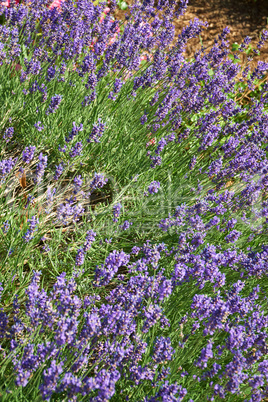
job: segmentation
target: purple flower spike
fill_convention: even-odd
[[[154,362],[159,363],[157,364],[166,363],[168,360],[172,360],[172,357],[175,351],[174,350],[171,346],[171,343],[170,338],[165,338],[161,336],[156,342],[154,347],[154,351],[153,358]]]
[[[14,128],[12,127],[8,127],[10,128],[7,128],[3,136],[3,139],[5,139],[7,143],[8,143],[11,138],[12,138],[14,133]]]
[[[65,140],[68,144],[78,133],[79,132],[83,130],[83,124],[80,124],[80,128],[78,125],[77,127],[75,122],[73,122],[73,127],[68,137],[65,138]]]
[[[69,153],[70,157],[75,158],[73,157],[80,156],[82,153],[82,149],[83,147],[82,142],[78,142],[73,146],[75,147],[72,147],[70,152]]]
[[[120,252],[119,252],[115,250],[113,252],[109,254],[105,261],[105,264],[101,264],[101,268],[96,267],[96,273],[95,277],[96,281],[96,286],[100,286],[107,285],[112,279],[117,272],[119,268],[120,267],[127,264],[129,262],[130,256],[122,251]]]
[[[42,126],[40,121],[38,121],[38,122],[34,124],[34,126],[38,131],[42,131],[44,128],[43,124]]]
[[[119,202],[118,204],[116,204],[113,208],[113,214],[114,216],[113,221],[116,222],[119,220],[117,218],[119,217],[122,206]]]
[[[49,115],[51,113],[55,113],[59,106],[62,100],[62,96],[60,95],[56,95],[51,98],[51,101],[48,108],[46,112],[46,115]]]
[[[76,194],[81,190],[81,187],[83,183],[83,179],[82,179],[81,175],[79,175],[74,178],[73,189],[73,193]]]
[[[105,177],[101,174],[99,174],[95,173],[92,182],[90,183],[90,187],[91,191],[95,189],[100,188],[102,188],[108,181],[108,179],[104,178]],[[88,194],[90,195],[91,192]]]
[[[80,248],[77,253],[76,258],[76,265],[79,266],[83,265],[85,256],[87,251],[91,248],[91,245],[95,239],[96,233],[92,230],[91,230],[87,232],[87,233],[85,241],[83,248]]]
[[[34,146],[28,146],[30,147],[26,147],[23,153],[22,158],[25,163],[28,164],[30,163],[34,156],[34,151],[35,153],[36,147]]]
[[[10,158],[9,159],[1,161],[0,164],[0,183],[2,183],[4,182],[6,177],[11,171],[15,165],[17,161],[17,158],[14,159]]]
[[[154,181],[149,185],[148,190],[148,192],[151,194],[153,194],[157,193],[160,187],[160,182],[156,181]],[[150,195],[146,192],[145,191],[144,196],[147,196]]]
[[[56,364],[56,360],[52,360],[50,367],[46,370],[43,371],[43,382],[40,386],[40,391],[44,400],[49,400],[53,393],[56,389],[58,380],[60,375],[63,371],[63,363]]]
[[[101,138],[105,129],[105,124],[101,123],[101,119],[99,117],[98,122],[98,124],[94,124],[93,127],[92,131],[89,137],[89,139],[87,139],[87,142],[91,143],[92,142],[98,143],[100,142],[99,138]]]
[[[39,219],[35,216],[34,216],[30,219],[28,219],[29,228],[23,237],[24,241],[28,243],[28,242],[34,238],[33,233],[37,230],[37,226],[39,222]]]
[[[10,224],[8,220],[4,222],[3,225],[2,230],[5,235],[8,231],[10,227]]]
[[[47,156],[43,156],[42,152],[41,154],[40,152],[39,159],[40,162],[39,162],[36,168],[36,178],[35,176],[34,181],[37,185],[38,184],[40,183],[45,171],[45,169],[47,165]]]
[[[85,252],[83,248],[82,248],[78,250],[76,257],[76,265],[79,266],[83,265],[85,256]]]
[[[127,219],[124,223],[123,221],[123,224],[119,226],[120,229],[124,231],[128,229],[129,229],[130,225],[133,225],[133,223],[128,221]]]
[[[89,230],[87,233],[85,241],[83,248],[86,253],[91,247],[91,243],[92,245],[93,241],[95,241],[96,234],[93,230]]]
[[[64,170],[64,167],[62,163],[58,164],[60,165],[56,165],[55,175],[54,176],[54,180],[57,181],[60,177]]]
[[[241,234],[242,233],[236,230],[234,230],[229,233],[231,234],[228,234],[225,238],[226,242],[228,243],[232,242],[230,243],[235,243],[237,241]]]

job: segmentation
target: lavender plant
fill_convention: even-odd
[[[268,68],[268,63],[262,62],[251,72],[249,66],[237,63],[239,55],[229,49],[227,27],[218,37],[210,50],[201,47],[192,60],[185,60],[184,53],[188,41],[200,34],[206,23],[196,19],[183,29],[173,46],[174,34],[173,18],[183,15],[188,2],[158,1],[157,14],[152,1],[136,2],[129,9],[125,23],[114,20],[111,15],[117,2],[94,4],[88,0],[19,2],[11,0],[0,8],[6,19],[0,30],[1,117],[0,204],[1,305],[0,316],[0,386],[1,400],[122,401],[197,401],[201,400],[262,401],[268,395],[267,358],[267,276],[268,260],[267,235],[267,186],[268,86],[264,81]],[[239,102],[246,90],[253,94],[250,103]],[[249,43],[246,38],[237,51],[247,52]],[[262,46],[268,34],[264,30],[257,50]]]

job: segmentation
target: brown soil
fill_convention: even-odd
[[[255,47],[259,39],[262,30],[268,29],[268,0],[189,0],[189,4],[185,14],[179,19],[174,19],[175,29],[175,43],[178,35],[187,24],[196,17],[203,21],[208,21],[208,27],[204,29],[201,37],[205,48],[210,48],[213,44],[214,40],[222,31],[227,25],[230,29],[230,33],[228,37],[230,45],[236,42],[240,44],[247,35],[253,38],[251,44]],[[199,37],[188,42],[186,53],[186,57],[192,57],[196,50],[200,49],[201,46]],[[255,67],[259,60],[268,62],[268,39],[261,50],[260,56],[254,56],[254,60],[250,64]],[[129,14],[129,9],[123,11],[118,8],[114,14],[117,19],[125,21],[125,13]],[[125,0],[129,6],[133,4],[133,0]],[[244,56],[243,61],[246,61],[246,56]]]

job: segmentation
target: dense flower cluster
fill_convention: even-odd
[[[196,18],[184,28],[172,47],[175,30],[171,20],[185,12],[188,1],[159,1],[156,8],[162,15],[157,14],[152,0],[133,3],[124,25],[111,16],[117,1],[95,5],[89,0],[37,0],[33,2],[16,0],[2,3],[0,9],[6,20],[0,27],[0,70],[11,67],[22,88],[16,118],[20,124],[9,119],[2,134],[3,156],[0,162],[1,208],[0,254],[3,259],[0,289],[1,307],[0,314],[0,354],[8,368],[1,376],[1,393],[25,392],[28,397],[44,399],[106,401],[112,399],[150,402],[163,401],[193,401],[197,394],[200,400],[247,398],[246,402],[261,401],[267,396],[268,378],[268,324],[266,286],[268,263],[267,233],[268,229],[268,122],[267,117],[268,85],[261,83],[259,93],[246,104],[236,102],[237,93],[257,88],[256,81],[263,81],[268,69],[268,62],[260,62],[253,71],[237,62],[238,55],[231,56],[227,36],[230,30],[225,27],[209,51],[202,47],[189,62],[183,58],[188,40],[199,36],[206,24]],[[106,194],[111,190],[112,220],[110,207],[88,213],[87,204],[93,205],[96,193]],[[268,31],[262,31],[256,54],[268,38]],[[120,196],[114,198],[112,175],[117,179]],[[251,39],[247,37],[238,48],[239,53],[246,51]],[[15,142],[29,137],[32,141],[22,147]],[[35,264],[42,266],[43,272],[34,270],[31,280],[29,275]],[[124,205],[124,222],[117,226]],[[145,194],[139,187],[140,183],[149,187]],[[15,143],[16,159],[9,153]],[[50,137],[51,126],[57,142]],[[9,293],[19,287],[16,297]],[[34,157],[37,148],[39,152],[37,164]],[[148,218],[143,216],[145,202]]]

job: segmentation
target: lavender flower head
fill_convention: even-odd
[[[90,189],[93,190],[98,188],[102,188],[108,181],[108,179],[104,178],[105,177],[101,174],[94,173],[94,177],[90,184]],[[89,193],[90,196],[91,192],[91,190]]]
[[[229,233],[231,234],[228,234],[225,238],[226,242],[228,243],[232,242],[230,243],[235,243],[237,241],[241,234],[242,233],[236,230],[234,230]]]
[[[122,225],[119,226],[120,229],[124,231],[128,229],[129,229],[130,225],[133,225],[133,223],[128,221],[127,219],[126,221],[124,221]]]
[[[81,204],[73,205],[74,203],[72,199],[70,200],[65,200],[68,201],[64,204],[65,203],[60,204],[58,208],[57,209],[57,221],[61,222],[63,225],[67,225],[67,224],[71,217],[73,222],[74,221],[78,221],[85,211]]]
[[[51,98],[51,101],[48,108],[46,112],[46,115],[49,115],[51,113],[55,113],[59,106],[62,100],[62,95],[56,95]]]
[[[157,193],[160,187],[160,182],[156,181],[154,181],[149,185],[148,190],[148,192],[144,192],[144,196],[148,196],[149,195],[148,193],[152,194]]]
[[[23,150],[22,158],[25,163],[28,164],[30,163],[34,156],[34,151],[35,153],[36,147],[34,146],[28,146],[30,147],[26,147],[24,151]]]
[[[73,127],[68,137],[65,138],[65,140],[68,144],[78,133],[79,132],[83,130],[83,124],[80,124],[80,128],[78,125],[77,127],[75,122],[73,122]]]
[[[85,241],[84,246],[78,250],[76,257],[76,264],[77,266],[81,266],[84,262],[85,257],[86,253],[91,247],[91,245],[95,239],[96,233],[92,230],[91,230],[87,232],[87,233]]]
[[[76,266],[80,266],[83,265],[85,256],[85,253],[83,248],[80,248],[77,253],[76,258],[76,263],[75,261]]]
[[[36,178],[35,176],[34,181],[36,184],[40,183],[45,171],[45,169],[47,165],[47,156],[43,156],[42,152],[41,154],[40,152],[39,159],[40,162],[39,162],[36,168]]]
[[[28,242],[34,238],[33,233],[37,230],[37,226],[39,222],[39,219],[35,216],[34,216],[30,219],[28,219],[29,229],[28,229],[23,237],[24,241],[27,242]]]
[[[81,190],[81,187],[83,183],[83,179],[82,179],[81,175],[79,175],[74,178],[73,187],[73,193],[76,194]]]
[[[15,165],[17,161],[17,158],[14,159],[10,158],[9,159],[1,161],[0,164],[0,183],[2,183],[4,182],[6,177],[11,171]]]
[[[6,220],[3,224],[2,230],[5,235],[8,231],[10,227],[10,224],[8,220]]]
[[[7,143],[8,143],[11,138],[12,138],[14,133],[14,128],[12,127],[8,127],[10,128],[7,128],[3,136],[3,139],[5,139]]]
[[[119,220],[117,218],[119,217],[122,206],[119,202],[118,204],[116,204],[113,208],[113,214],[114,216],[113,221],[116,222]]]
[[[70,157],[75,158],[73,157],[79,156],[81,155],[83,146],[82,143],[83,142],[77,142],[71,149],[71,151],[69,153]]]
[[[44,128],[43,124],[42,126],[40,121],[38,121],[38,122],[34,124],[34,126],[38,131],[42,131]]]
[[[56,165],[55,175],[54,176],[54,180],[57,181],[60,177],[64,170],[64,166],[63,163],[58,164],[60,165]]]
[[[92,143],[90,142],[100,143],[99,138],[101,138],[105,129],[105,124],[101,123],[101,119],[99,117],[98,122],[98,124],[94,124],[93,127],[92,131],[89,137],[89,139],[87,139],[87,142]]]
[[[83,248],[86,253],[89,249],[90,249],[91,245],[95,240],[96,234],[93,230],[89,230],[87,233],[85,241]]]

